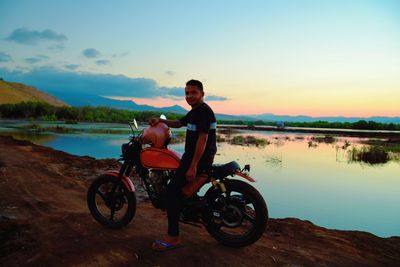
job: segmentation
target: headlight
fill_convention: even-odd
[[[124,157],[128,155],[127,154],[129,150],[129,143],[126,143],[122,144],[121,148],[122,152],[122,156]]]

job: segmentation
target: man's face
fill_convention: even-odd
[[[189,85],[188,84],[185,88],[185,94],[187,103],[191,106],[195,106],[202,103],[203,102],[204,92],[200,90],[197,86]]]

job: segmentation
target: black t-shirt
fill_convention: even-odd
[[[189,156],[193,156],[195,151],[197,140],[198,140],[199,132],[208,133],[208,137],[203,157],[208,156],[214,156],[217,150],[216,143],[216,119],[213,111],[207,104],[203,102],[202,104],[195,108],[189,111],[184,117],[180,119],[181,125],[187,126],[185,146],[185,153]]]

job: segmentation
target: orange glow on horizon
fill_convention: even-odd
[[[400,116],[400,112],[392,111],[382,112],[376,109],[360,110],[356,108],[347,108],[347,110],[343,107],[334,108],[330,107],[313,107],[303,108],[285,103],[281,105],[271,105],[268,108],[268,103],[263,104],[253,103],[252,105],[245,103],[247,101],[239,101],[230,100],[226,101],[206,101],[214,111],[215,113],[231,115],[255,115],[259,114],[270,113],[276,115],[301,116],[320,117],[336,117],[340,116],[347,117],[357,117],[366,118],[374,116],[380,116],[395,117]],[[187,104],[185,99],[179,100],[158,97],[153,99],[145,98],[121,97],[107,97],[109,98],[119,100],[130,100],[141,105],[148,105],[160,108],[169,106],[178,105],[190,111],[190,106]]]
[[[179,105],[188,110],[190,110],[190,106],[186,103],[186,100],[175,100],[168,98],[163,98],[159,97],[151,99],[147,98],[143,98],[123,97],[109,97],[107,98],[118,100],[130,100],[140,105],[148,105],[153,106],[159,108],[171,106],[175,105]]]

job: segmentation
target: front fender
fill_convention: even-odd
[[[243,178],[244,178],[250,182],[256,182],[253,178],[242,172],[238,171],[234,174]]]
[[[131,180],[126,176],[122,176],[122,180],[125,185],[130,192],[135,192],[135,187]],[[119,173],[118,171],[110,171],[106,173],[106,175],[110,175],[116,177],[118,177]]]

